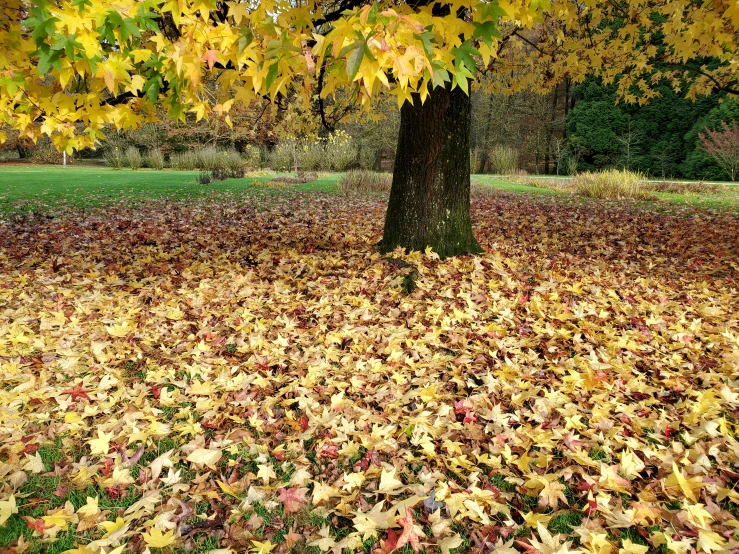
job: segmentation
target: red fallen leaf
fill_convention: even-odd
[[[581,481],[576,487],[577,490],[587,492],[594,490],[596,488],[596,484],[594,483],[592,484],[585,481]]]
[[[113,459],[111,458],[105,458],[105,460],[101,469],[101,473],[106,476],[111,474],[115,463]]]
[[[139,461],[143,454],[145,449],[145,445],[142,445],[131,458],[128,457],[125,448],[120,449],[121,454],[123,463],[128,465],[129,467],[135,465]]]
[[[669,426],[667,426],[663,432],[663,433],[666,437],[671,438],[675,435],[677,431],[673,428]]]
[[[465,400],[461,400],[459,401],[455,401],[454,405],[455,407],[455,413],[458,414],[462,414],[466,413],[469,409],[465,404]]]
[[[324,458],[336,459],[341,455],[338,451],[338,446],[334,444],[331,444],[326,446],[319,451],[319,455]]]
[[[464,416],[463,423],[468,423],[477,421],[477,419],[475,415],[472,411],[467,411]]]
[[[387,538],[381,542],[382,549],[378,549],[379,552],[388,553],[392,552],[397,549],[398,536],[396,532],[392,529],[388,529]]]
[[[24,449],[21,452],[21,454],[30,454],[35,453],[38,449],[40,445],[36,443],[33,443],[26,445]]]
[[[539,552],[534,546],[529,543],[522,540],[516,540],[515,542],[519,545],[524,548],[527,553],[528,554],[539,554]]]
[[[21,516],[26,520],[26,524],[29,529],[32,529],[40,534],[43,534],[45,529],[45,522],[41,519],[36,519],[29,516]]]
[[[68,487],[59,484],[55,490],[52,494],[60,498],[63,498],[67,496],[68,491]]]
[[[285,456],[285,451],[283,450],[275,450],[274,449],[273,454],[276,459],[280,461],[285,461],[286,457]]]
[[[294,487],[290,488],[278,488],[278,500],[283,503],[285,515],[298,512],[303,508],[307,500],[305,496],[308,491],[308,489],[304,487]]]
[[[589,499],[588,502],[587,506],[583,509],[584,513],[589,517],[591,517],[597,512],[598,506],[597,501],[594,499]]]
[[[112,499],[116,499],[120,498],[125,497],[125,490],[124,485],[116,485],[106,489],[106,494]]]
[[[157,385],[153,385],[150,387],[151,389],[152,394],[156,400],[160,399],[161,391],[162,391],[162,387]]]
[[[83,398],[89,402],[91,402],[91,400],[87,393],[93,392],[92,389],[83,388],[82,384],[78,383],[74,388],[63,391],[62,390],[62,394],[67,394],[71,395],[71,401],[76,402],[78,398]]]
[[[630,417],[625,414],[621,414],[619,417],[620,421],[625,424],[630,424],[631,422],[631,421]]]
[[[407,544],[411,545],[414,552],[418,552],[420,548],[420,536],[418,532],[415,523],[413,512],[410,507],[406,507],[404,517],[398,518],[397,522],[402,526],[403,530],[397,541],[395,548],[399,549]]]

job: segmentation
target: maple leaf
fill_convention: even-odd
[[[212,70],[214,65],[220,60],[221,56],[221,51],[211,49],[206,51],[203,55],[201,59],[202,61],[206,61],[210,70]]]
[[[303,487],[294,487],[290,488],[278,488],[278,500],[283,503],[284,508],[284,512],[286,515],[300,511],[307,501],[306,496],[308,489]]]
[[[110,448],[110,442],[115,434],[111,433],[106,433],[99,429],[98,430],[98,439],[90,439],[88,442],[91,448],[91,454],[93,455],[98,454],[105,455],[109,452]]]
[[[81,383],[77,383],[74,388],[63,391],[61,394],[70,395],[73,402],[76,402],[79,398],[83,398],[91,403],[91,398],[87,395],[94,390],[85,388]]]
[[[148,533],[143,533],[142,536],[147,546],[157,548],[164,548],[174,543],[175,539],[174,535],[174,531],[171,530],[163,534],[159,528],[152,528]]]
[[[27,528],[31,529],[40,535],[43,535],[46,528],[46,522],[40,518],[37,519],[29,516],[25,515],[21,517],[26,520],[26,524]]]
[[[381,501],[374,505],[370,511],[366,512],[357,511],[353,520],[354,527],[362,536],[364,540],[377,536],[377,529],[387,529],[396,524],[396,518],[393,514],[393,510],[383,512],[384,501]]]
[[[222,456],[222,450],[213,449],[197,448],[190,453],[187,457],[186,460],[193,463],[203,465],[215,470],[216,465]]]
[[[255,554],[268,554],[274,549],[276,545],[272,544],[269,540],[262,542],[257,541],[252,539],[252,547],[249,551]]]
[[[618,552],[620,554],[645,554],[650,549],[646,546],[634,543],[629,539],[625,539],[622,541],[622,545]]]
[[[393,495],[401,493],[400,489],[404,487],[403,482],[395,478],[396,470],[394,467],[392,471],[383,469],[381,473],[379,486],[378,487],[378,492]]]
[[[397,520],[403,530],[400,536],[398,538],[394,549],[399,549],[408,544],[411,546],[414,552],[418,552],[420,548],[420,537],[424,536],[422,528],[415,523],[413,512],[408,506],[405,510],[405,515]]]

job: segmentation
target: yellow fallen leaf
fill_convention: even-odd
[[[220,480],[217,480],[217,483],[223,492],[235,498],[239,498],[239,496],[231,485]]]
[[[203,465],[215,470],[216,465],[223,455],[221,450],[199,448],[192,451],[186,460],[190,462]]]
[[[257,477],[263,480],[264,484],[267,485],[271,480],[276,478],[277,476],[275,472],[270,464],[259,464],[258,469]]]
[[[99,497],[97,496],[94,498],[88,496],[86,499],[86,504],[80,508],[77,512],[78,515],[85,516],[92,516],[96,515],[100,512],[98,502],[99,504]]]
[[[396,473],[396,469],[395,468],[391,471],[383,469],[380,478],[380,482],[378,488],[378,492],[388,494],[397,494],[402,491],[399,490],[404,487],[403,483],[395,477]]]
[[[10,495],[7,500],[0,501],[0,527],[9,519],[11,515],[18,513],[16,502],[14,495]]]
[[[91,448],[91,454],[94,455],[99,454],[104,455],[108,454],[110,447],[110,441],[113,439],[114,435],[113,433],[106,433],[99,429],[98,430],[98,439],[90,439],[88,442]]]
[[[163,548],[170,545],[175,541],[174,533],[173,529],[163,534],[162,531],[157,528],[152,528],[149,533],[143,533],[142,535],[147,546],[157,548]]]
[[[437,543],[437,545],[443,554],[450,554],[450,550],[457,548],[463,543],[462,537],[458,535],[452,535],[454,536],[449,536]]]
[[[103,538],[107,537],[119,529],[123,528],[126,523],[124,519],[118,516],[114,522],[108,521],[101,522],[97,524],[105,530],[105,534]]]
[[[268,554],[276,547],[269,540],[262,542],[257,541],[252,539],[252,547],[250,551],[255,554]]]
[[[67,528],[68,523],[70,519],[70,516],[64,513],[65,512],[61,510],[51,515],[41,516],[41,517],[46,527],[59,527],[63,530]]]
[[[650,549],[646,546],[634,543],[628,539],[624,539],[622,542],[622,546],[619,550],[619,554],[645,554]]]

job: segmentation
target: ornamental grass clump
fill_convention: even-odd
[[[152,149],[147,152],[144,158],[144,162],[147,167],[153,169],[160,170],[164,169],[165,162],[163,153],[158,149]]]
[[[338,185],[339,190],[343,193],[356,192],[389,192],[392,184],[392,174],[375,172],[363,169],[349,171],[339,180]]]
[[[625,170],[611,169],[599,172],[587,172],[579,174],[574,178],[574,189],[576,193],[592,198],[619,200],[624,199],[636,199],[643,200],[655,198],[649,190],[646,178],[642,173]]]
[[[107,165],[117,170],[119,170],[123,167],[124,163],[124,153],[122,149],[117,146],[113,146],[115,147],[109,148],[105,151],[103,157]]]
[[[133,170],[137,170],[141,168],[143,164],[143,159],[140,152],[138,148],[134,146],[129,146],[126,150],[124,155],[125,161],[126,166]]]

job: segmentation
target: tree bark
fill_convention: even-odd
[[[550,173],[550,156],[554,131],[554,122],[556,118],[556,111],[558,103],[558,97],[559,87],[555,85],[552,98],[552,107],[550,121],[548,122],[546,146],[545,161],[545,166],[544,173],[549,176]],[[558,163],[557,159],[554,163]]]
[[[470,214],[470,156],[469,147],[471,124],[471,102],[469,96],[458,88],[452,90],[448,87],[434,87],[422,105],[418,96],[414,96],[412,105],[406,103],[401,109],[401,118],[391,192],[380,249],[386,253],[400,246],[408,250],[424,250],[430,246],[441,258],[483,251],[473,235]]]

